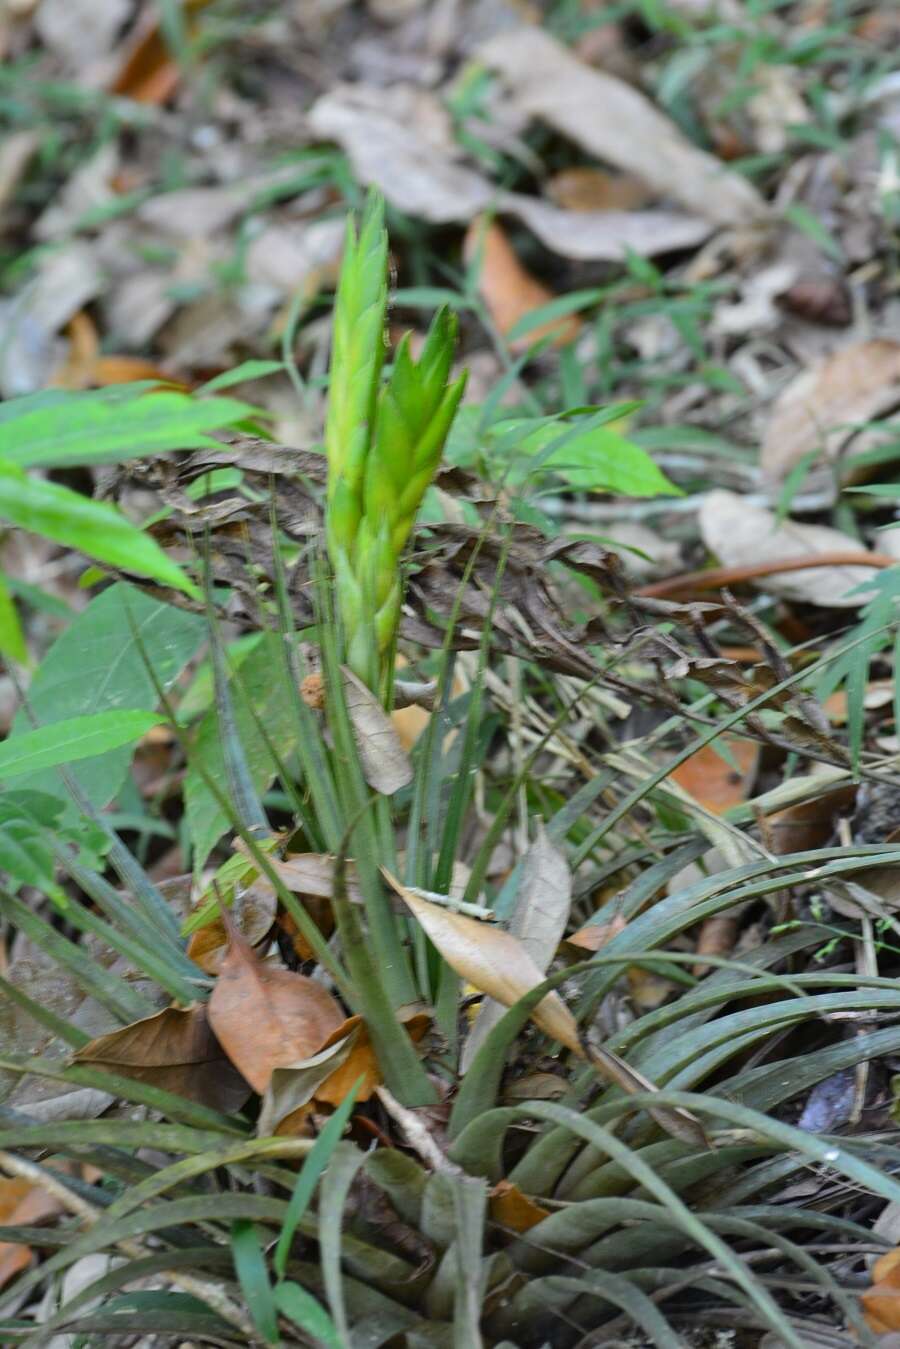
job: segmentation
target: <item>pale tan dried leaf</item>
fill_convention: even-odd
[[[550,249],[559,255],[576,260],[598,260],[621,261],[631,252],[649,256],[693,247],[703,242],[711,233],[711,223],[700,215],[661,210],[623,211],[565,211],[541,199],[510,193],[497,195],[498,209],[519,219]]]
[[[659,191],[720,225],[744,225],[765,215],[764,200],[747,180],[725,169],[714,157],[696,148],[645,96],[624,81],[588,67],[551,36],[537,27],[523,27],[494,37],[478,49],[478,59],[501,74],[517,104],[529,114],[544,121],[593,156],[637,176]]]
[[[335,857],[329,854],[299,853],[282,860],[270,857],[269,862],[287,889],[294,893],[330,899],[333,895],[334,883]],[[349,858],[346,863],[345,877],[348,896],[353,902],[362,902],[362,895],[357,878],[355,863]]]
[[[863,449],[862,440],[854,425],[874,420],[900,406],[900,342],[883,338],[851,343],[796,377],[779,396],[772,409],[762,447],[760,462],[764,473],[771,482],[781,482],[804,456],[818,450],[823,460],[833,462],[856,436],[854,453]]]
[[[874,568],[865,564],[867,549],[855,539],[827,526],[800,524],[788,519],[778,525],[774,512],[752,504],[737,494],[723,489],[706,494],[698,516],[703,542],[725,567],[750,565],[762,562],[810,557],[828,553],[860,553],[860,566],[828,566],[758,578],[754,584],[760,588],[790,599],[825,607],[856,608],[866,603],[872,592],[851,593],[878,574]]]
[[[390,203],[412,217],[438,224],[467,223],[489,208],[518,217],[551,250],[570,258],[621,260],[629,250],[646,255],[689,247],[705,240],[711,229],[704,219],[663,211],[566,211],[540,199],[502,191],[482,175],[458,161],[458,148],[442,136],[424,134],[420,120],[399,114],[386,103],[383,90],[368,90],[362,86],[339,86],[321,97],[308,114],[308,123],[319,136],[338,142],[350,157],[357,178],[380,189]]]
[[[304,1061],[318,1052],[331,1034],[344,1022],[344,1014],[334,997],[319,983],[298,974],[260,962],[253,949],[232,925],[230,946],[209,1002],[209,1022],[230,1060],[259,1094],[265,1091],[275,1069]]]
[[[381,794],[389,796],[410,783],[413,778],[412,766],[389,715],[385,711],[378,699],[348,667],[341,667],[344,680],[344,691],[348,714],[352,723],[364,777],[369,785]]]
[[[571,906],[571,874],[564,854],[552,844],[542,826],[535,840],[524,857],[516,904],[509,928],[510,935],[516,939],[538,970],[545,973],[556,952],[565,930]],[[487,999],[482,1006],[471,1032],[467,1038],[461,1060],[461,1071],[465,1072],[490,1031],[502,1017],[505,1008],[492,999]]]
[[[226,1112],[238,1110],[250,1095],[247,1082],[228,1060],[211,1029],[205,1005],[198,1004],[188,1008],[169,1007],[158,1013],[93,1040],[75,1054],[75,1062],[94,1064],[114,1073],[149,1084]]]
[[[544,974],[518,940],[508,932],[424,899],[384,870],[384,875],[394,890],[401,896],[441,955],[459,976],[504,1006],[510,1007],[544,980]],[[583,1054],[574,1017],[556,993],[551,992],[538,1005],[531,1018],[549,1036],[579,1055]]]
[[[384,90],[357,85],[338,85],[319,98],[307,115],[307,123],[318,136],[338,142],[348,154],[356,177],[364,183],[378,185],[391,203],[410,217],[438,224],[470,219],[490,206],[496,188],[477,172],[453,161],[446,139],[423,132],[421,122],[400,115],[400,108],[392,108]],[[425,128],[431,126],[431,119],[425,118]]]

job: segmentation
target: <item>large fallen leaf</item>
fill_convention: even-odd
[[[382,868],[386,880],[405,902],[448,965],[466,981],[509,1009],[546,977],[519,940],[508,932],[421,897]],[[580,1057],[586,1057],[599,1074],[631,1094],[657,1091],[655,1085],[611,1051],[581,1040],[575,1018],[556,993],[551,991],[530,1013],[533,1020],[543,1032]],[[705,1134],[697,1121],[685,1111],[651,1107],[650,1114],[672,1135],[706,1147]]]
[[[663,211],[566,211],[540,199],[498,190],[495,184],[461,162],[444,136],[430,138],[420,122],[387,103],[384,89],[371,90],[361,85],[344,85],[330,90],[315,103],[306,120],[318,136],[338,142],[349,156],[358,180],[379,187],[389,202],[409,216],[438,224],[466,223],[489,209],[518,217],[549,248],[563,256],[579,259],[623,260],[630,250],[645,256],[695,245],[707,237],[711,229],[706,219]]]
[[[900,342],[888,339],[870,339],[843,347],[795,378],[781,394],[773,405],[759,459],[765,476],[772,482],[780,482],[803,457],[818,451],[821,458],[831,464],[853,443],[853,452],[861,452],[869,433],[860,433],[859,424],[871,421],[900,407]]]
[[[311,979],[264,963],[226,915],[230,944],[209,1003],[209,1022],[230,1060],[261,1095],[266,1089],[276,1068],[287,1067],[316,1055],[330,1035],[344,1022],[344,1015],[335,998],[324,987]]]
[[[397,730],[378,699],[356,675],[346,667],[341,667],[344,678],[344,693],[364,776],[370,787],[384,795],[391,795],[412,781],[413,771],[411,763],[401,743]]]
[[[515,907],[508,931],[541,973],[545,974],[563,936],[571,907],[572,884],[570,871],[564,854],[550,842],[542,827],[524,858]],[[461,1062],[461,1071],[466,1070],[489,1032],[502,1016],[506,1007],[489,998],[481,1008],[474,1026],[466,1041]]]
[[[478,288],[496,327],[504,335],[510,332],[521,319],[550,302],[554,298],[552,292],[523,268],[500,225],[481,217],[475,219],[466,234],[464,245],[464,256],[467,263],[478,260]],[[580,328],[580,320],[574,315],[546,322],[510,344],[511,350],[522,350],[539,340],[550,337],[555,346],[565,345],[574,339]]]
[[[114,1073],[163,1089],[228,1113],[240,1109],[250,1095],[247,1083],[226,1057],[211,1028],[205,1005],[198,1004],[188,1008],[169,1007],[156,1014],[93,1040],[76,1053],[75,1061],[99,1065]]]
[[[773,574],[758,578],[754,583],[760,588],[793,600],[825,607],[859,607],[867,602],[872,592],[853,593],[876,575],[875,568],[866,565],[867,549],[855,539],[827,526],[800,524],[788,519],[778,523],[774,512],[752,504],[737,494],[724,490],[716,490],[706,494],[699,515],[700,529],[704,544],[727,567],[758,564],[762,562],[812,558],[824,555],[860,554],[860,565],[825,565],[800,571]]]
[[[744,225],[766,213],[762,198],[746,179],[726,170],[717,159],[695,147],[645,96],[621,79],[588,67],[551,36],[537,27],[530,26],[497,35],[477,49],[479,60],[500,73],[521,111],[544,121],[593,156],[641,178],[660,192],[720,225]]]
[[[517,938],[507,931],[426,900],[385,871],[386,879],[408,906],[443,958],[460,977],[508,1008],[544,980],[544,974]],[[583,1055],[576,1020],[557,994],[551,991],[535,1008],[531,1018],[550,1037],[579,1055]]]

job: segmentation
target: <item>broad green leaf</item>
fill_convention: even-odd
[[[173,391],[158,391],[114,402],[95,393],[74,393],[41,406],[29,408],[0,424],[0,457],[20,467],[58,467],[120,461],[151,453],[218,445],[206,432],[231,425],[255,414],[251,406],[229,398],[200,398]]]
[[[159,714],[138,709],[100,713],[57,722],[6,740],[0,747],[0,779],[40,772],[50,767],[97,755],[125,744],[131,744],[163,719]]]
[[[29,660],[23,632],[15,604],[4,577],[0,573],[0,655],[24,664]]]
[[[153,540],[111,504],[92,500],[59,484],[30,477],[8,460],[0,460],[0,518],[65,546],[132,573],[148,577],[196,597],[200,595],[199,589]]]
[[[267,635],[248,655],[230,683],[235,722],[251,780],[257,792],[263,792],[275,776],[276,766],[257,724],[257,717],[281,757],[288,756],[296,745],[297,729],[291,694],[286,682],[278,649],[279,637]],[[228,780],[218,717],[214,706],[205,714],[198,727],[185,786],[187,820],[195,851],[195,867],[200,868],[229,823],[203,779],[199,767],[217,783],[227,788]]]
[[[275,1291],[275,1299],[280,1311],[303,1330],[329,1349],[342,1349],[344,1343],[339,1336],[334,1323],[326,1311],[316,1299],[300,1285],[289,1280],[277,1285]]]
[[[632,496],[679,495],[679,490],[665,476],[646,451],[611,427],[598,426],[581,434],[574,430],[556,449],[548,449],[565,435],[566,425],[554,421],[535,427],[533,421],[509,419],[491,427],[491,436],[514,440],[514,455],[524,457],[513,477],[529,474],[532,470],[525,456],[540,456],[540,471],[554,473],[577,487],[585,490],[610,491]],[[521,437],[514,435],[520,426]]]
[[[124,583],[117,583],[94,598],[48,651],[32,681],[28,694],[33,711],[40,725],[124,707],[153,707],[157,701],[153,681],[144,661],[147,657],[162,688],[170,688],[203,639],[205,619],[161,602]],[[131,748],[124,746],[72,768],[72,775],[93,806],[102,809],[120,792],[131,758]],[[17,782],[17,786],[60,796],[64,793],[58,772],[52,769]],[[13,721],[12,740],[31,730],[29,720],[21,711]]]
[[[341,1137],[345,1126],[354,1106],[361,1079],[359,1079],[325,1125],[315,1142],[299,1173],[274,1255],[274,1266],[279,1278],[283,1278],[294,1235],[298,1226],[303,1218],[319,1179]]]
[[[231,1245],[235,1271],[251,1317],[255,1326],[266,1343],[275,1345],[279,1343],[279,1336],[277,1311],[261,1242],[255,1224],[242,1218],[232,1222]]]

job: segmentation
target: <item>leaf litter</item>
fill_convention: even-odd
[[[380,184],[392,208],[397,326],[415,325],[440,292],[458,305],[472,383],[436,494],[414,540],[401,643],[432,684],[428,650],[455,649],[452,697],[428,696],[406,741],[367,690],[347,689],[369,785],[402,812],[432,725],[444,755],[459,755],[485,624],[492,616],[487,707],[467,858],[475,862],[499,797],[537,744],[518,821],[494,841],[486,898],[512,917],[508,930],[403,886],[404,903],[480,998],[454,1026],[439,1006],[401,1005],[396,1012],[431,1067],[436,1102],[391,1117],[371,1029],[331,989],[309,946],[269,879],[236,888],[233,917],[202,926],[187,946],[206,1004],[174,1003],[126,1025],[78,986],[36,974],[34,938],[12,931],[11,985],[83,1029],[76,1060],[232,1113],[259,1137],[313,1139],[361,1078],[350,1136],[373,1147],[384,1187],[349,1184],[347,1301],[398,1326],[409,1309],[446,1307],[455,1258],[448,1244],[428,1304],[413,1299],[414,1276],[385,1271],[403,1220],[418,1241],[412,1136],[443,1152],[461,1081],[446,1071],[461,1038],[469,1057],[503,1008],[570,961],[596,955],[596,1043],[629,1094],[677,1085],[753,1104],[818,1136],[892,1125],[890,1011],[844,1008],[724,1057],[716,1022],[783,996],[775,986],[713,1004],[718,981],[787,976],[840,981],[848,971],[892,970],[893,866],[860,869],[849,883],[790,868],[795,853],[888,841],[900,818],[888,784],[896,748],[892,649],[872,636],[823,697],[831,726],[777,695],[733,743],[741,773],[709,747],[694,750],[670,778],[730,830],[742,830],[787,868],[781,888],[691,922],[692,904],[712,905],[730,870],[712,851],[685,886],[651,878],[696,835],[683,797],[653,793],[621,819],[620,740],[645,742],[648,775],[702,731],[710,708],[736,710],[852,636],[877,631],[893,604],[890,525],[899,493],[843,494],[843,485],[894,484],[897,311],[890,283],[898,103],[890,72],[857,89],[836,53],[803,55],[811,29],[834,19],[863,61],[876,61],[887,9],[836,19],[824,2],[755,17],[766,57],[745,77],[742,5],[722,6],[731,29],[708,28],[708,7],[672,0],[672,28],[602,15],[569,34],[518,7],[476,3],[458,24],[449,5],[308,6],[221,37],[222,82],[209,104],[193,103],[207,19],[192,5],[180,26],[129,0],[89,7],[43,2],[1,20],[7,54],[110,101],[106,139],[94,139],[92,114],[37,101],[38,134],[14,122],[0,143],[4,241],[26,260],[4,272],[3,395],[148,378],[192,389],[244,361],[297,362],[253,380],[251,400],[272,415],[273,442],[240,430],[207,450],[92,472],[96,491],[146,515],[152,497],[158,538],[187,552],[209,536],[214,580],[232,589],[228,621],[245,632],[270,621],[275,587],[268,491],[275,486],[298,628],[315,624],[305,549],[320,529],[324,463],[318,452],[330,302],[355,185]],[[497,453],[491,422],[615,400],[645,406],[620,414],[610,456],[632,435],[684,495],[613,495],[598,476],[599,452],[563,475],[564,450],[534,471],[541,488],[524,502],[507,487],[529,473]],[[552,1152],[555,1124],[529,1117],[490,1184],[489,1219],[514,1233],[578,1208],[569,1195],[619,1196],[628,1185],[594,1140],[582,1157]],[[337,859],[338,840],[301,834],[269,853],[273,873],[339,951],[334,892],[342,871],[352,912],[372,904],[365,869]],[[111,1124],[129,1111],[107,1093],[3,1068],[8,1104],[38,1120]],[[495,1100],[569,1103],[568,1060],[528,1029],[519,1038]],[[512,1298],[512,1342],[529,1317],[548,1343],[576,1301],[548,1285],[536,1321],[503,1237],[485,1258],[486,1307]],[[545,1029],[581,1062],[580,985],[575,978],[540,1006]],[[874,1266],[860,1305],[873,1332],[895,1329],[893,1259]],[[821,1214],[863,1212],[822,1157],[801,1172]],[[178,818],[183,758],[171,739],[155,761],[164,829]],[[652,1114],[699,1161],[708,1141],[692,1110],[657,1105]],[[35,555],[35,582],[63,588],[78,611],[89,596],[53,551]],[[21,1011],[15,1049],[69,1063],[69,1050]],[[584,815],[600,844],[553,820],[609,769]],[[251,700],[279,750],[296,751],[258,695],[276,664],[260,658]],[[600,1269],[644,1222],[630,1215],[589,1257]],[[257,783],[284,810],[271,756],[258,736]],[[759,1132],[710,1128],[717,1146],[759,1148]],[[27,610],[28,640],[42,652],[53,618]],[[793,1203],[788,1170],[758,1191],[776,1205]],[[645,1110],[617,1125],[639,1159]],[[824,1287],[808,1297],[831,1320],[849,1315]],[[820,1106],[833,1082],[844,1083],[845,1118]],[[445,1321],[422,1315],[424,1342],[439,1342]],[[656,904],[669,925],[660,941],[646,935]],[[506,662],[530,662],[522,697]],[[528,1167],[529,1134],[540,1136],[544,1165]],[[679,1040],[681,999],[699,1028]],[[424,970],[434,955],[424,937],[414,956]],[[645,1261],[664,1269],[670,1256],[657,1244]],[[845,746],[858,738],[860,782]],[[683,1182],[695,1212],[710,1201]],[[327,1301],[317,1266],[308,1287]],[[44,133],[58,124],[60,159]],[[863,1267],[849,1234],[843,1256]]]

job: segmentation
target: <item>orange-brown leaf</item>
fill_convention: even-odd
[[[320,984],[304,976],[263,963],[227,916],[225,921],[230,933],[230,943],[209,1004],[209,1021],[226,1054],[259,1094],[265,1091],[274,1070],[310,1058],[346,1019],[336,999]]]
[[[6,1226],[31,1224],[62,1211],[61,1203],[42,1189],[21,1178],[1,1178],[0,1183],[0,1223]],[[0,1289],[31,1262],[31,1248],[24,1244],[0,1241]]]
[[[900,1330],[900,1248],[888,1252],[875,1263],[872,1270],[873,1286],[861,1295],[864,1315],[869,1328],[878,1334]]]
[[[527,1196],[512,1182],[502,1180],[493,1187],[490,1197],[490,1214],[493,1221],[508,1229],[520,1233],[527,1231],[549,1215],[550,1211]]]
[[[497,329],[505,335],[522,319],[555,298],[552,292],[523,267],[508,241],[502,228],[479,217],[474,220],[467,232],[464,244],[464,256],[468,263],[480,256],[481,264],[478,280],[479,290]],[[524,350],[541,338],[552,336],[554,346],[566,345],[576,337],[580,328],[580,320],[575,316],[566,316],[542,325],[511,344],[511,350]]]
[[[626,920],[622,914],[617,914],[608,921],[601,923],[588,923],[566,938],[566,945],[576,948],[580,951],[595,952],[599,950],[607,944],[627,926]]]
[[[721,814],[744,800],[752,783],[759,756],[759,747],[757,743],[731,736],[724,736],[725,745],[738,768],[729,763],[711,745],[705,746],[687,759],[672,772],[671,779],[707,810],[715,814]]]

